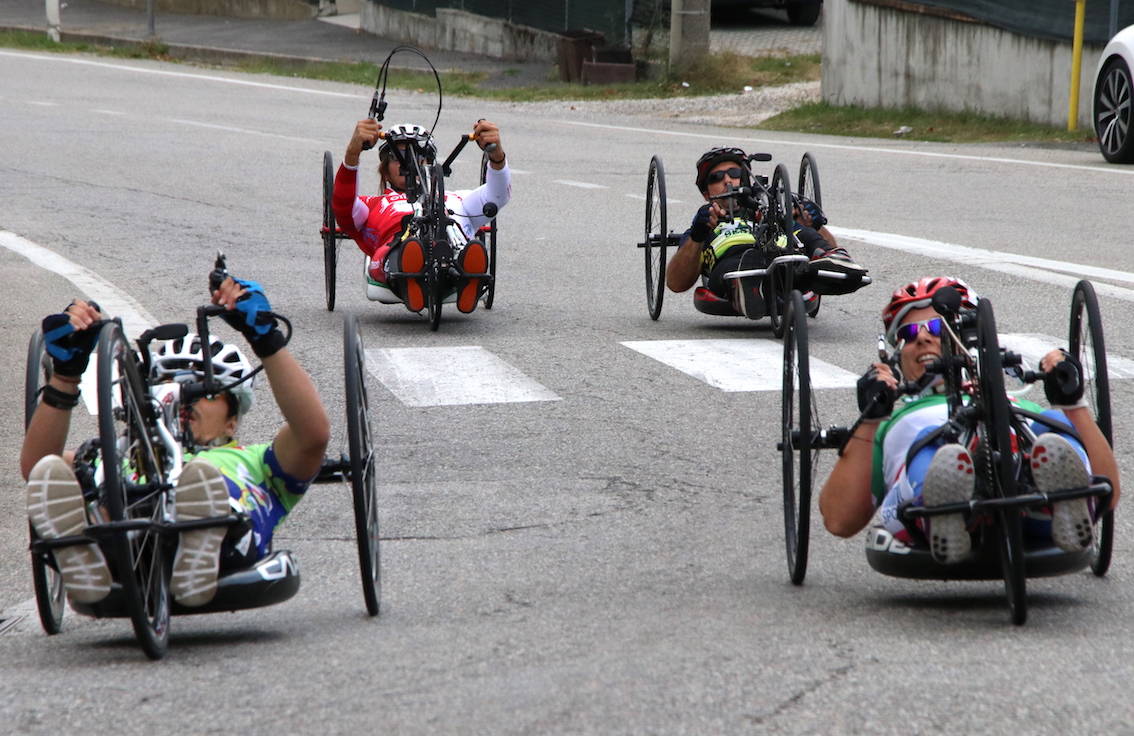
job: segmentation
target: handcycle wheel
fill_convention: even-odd
[[[814,156],[809,152],[805,152],[801,160],[799,174],[799,179],[797,183],[797,193],[799,197],[809,199],[822,208],[822,202],[821,189],[817,165]]]
[[[431,210],[429,214],[432,231],[429,240],[426,263],[426,300],[430,330],[435,332],[439,326],[442,309],[442,304],[447,284],[447,275],[442,271],[435,252],[435,245],[446,236],[445,222],[447,218],[445,205],[444,173],[441,163],[436,163],[428,170],[431,174],[426,189],[429,193]]]
[[[792,584],[801,585],[806,574],[809,540],[809,523],[814,461],[817,448],[813,448],[814,410],[811,393],[806,313],[801,293],[794,289],[789,296],[784,318],[782,405],[782,460],[783,502],[787,564]]]
[[[777,164],[772,177],[769,187],[771,195],[771,215],[774,226],[778,227],[783,234],[789,236],[789,246],[793,228],[790,178],[787,168],[782,164]]]
[[[493,304],[496,279],[497,235],[497,218],[493,217],[489,226],[488,234],[489,264],[489,273],[492,278],[489,281],[487,289],[483,297],[484,309],[491,309]],[[483,152],[480,169],[480,185],[485,184],[489,157],[487,152]]]
[[[334,311],[336,292],[337,243],[336,237],[336,227],[332,204],[334,172],[332,155],[330,151],[325,151],[323,161],[323,225],[322,230],[326,299],[327,311]]]
[[[1016,461],[1012,450],[1010,428],[1012,410],[1005,391],[1003,365],[992,306],[988,300],[982,299],[976,304],[977,356],[979,371],[979,400],[982,405],[981,437],[983,468],[988,484],[985,493],[994,498],[1010,498],[1017,495],[1015,468]],[[997,543],[1000,551],[1001,565],[1012,621],[1015,625],[1022,625],[1027,619],[1026,578],[1021,519],[1017,509],[997,510]]]
[[[147,520],[156,525],[165,520],[168,502],[165,469],[150,429],[157,421],[148,400],[148,391],[131,348],[119,324],[111,321],[101,329],[98,339],[98,423],[103,482],[100,495],[112,522]],[[110,538],[116,579],[121,586],[137,639],[148,657],[158,659],[164,656],[168,645],[170,606],[169,583],[171,562],[166,545],[156,527],[152,525],[130,531],[123,531]]]
[[[364,598],[368,614],[375,617],[380,611],[381,588],[378,516],[376,486],[376,474],[366,386],[365,354],[356,316],[351,314],[344,321],[344,359],[348,442],[350,457],[350,471],[360,568]]]
[[[666,264],[667,226],[667,207],[664,169],[661,158],[655,155],[651,159],[648,171],[646,197],[644,239],[646,296],[649,315],[654,321],[659,318],[662,308],[665,288],[664,277]]]
[[[1105,344],[1098,301],[1092,283],[1083,279],[1075,286],[1071,308],[1069,336],[1069,351],[1079,359],[1084,371],[1085,393],[1098,426],[1113,448],[1113,436],[1109,381]],[[1091,570],[1097,576],[1104,576],[1108,570],[1112,556],[1114,532],[1114,511],[1108,508],[1100,517],[1091,556]]]
[[[786,254],[795,252],[791,245],[794,238],[792,233],[791,194],[789,177],[786,167],[782,164],[778,164],[775,169],[769,187],[770,199],[767,216],[777,232],[773,234],[776,244],[782,243],[781,236],[788,245],[779,252]],[[784,335],[787,301],[793,289],[794,265],[770,269],[766,278],[768,282],[767,294],[768,300],[767,309],[774,336],[778,338]]]
[[[34,549],[31,553],[32,576],[38,614],[42,628],[49,635],[57,634],[61,629],[65,608],[65,592],[62,579],[55,565],[54,556],[49,552],[37,553]],[[39,394],[52,374],[52,364],[45,350],[42,331],[37,329],[29,341],[25,377],[25,431],[38,404]],[[29,536],[33,543],[39,537],[29,523]]]

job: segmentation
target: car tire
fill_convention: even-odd
[[[787,5],[786,9],[789,20],[792,25],[801,26],[810,26],[815,24],[819,17],[821,10],[821,4],[820,0],[800,0],[796,2],[791,2]]]
[[[1129,65],[1120,57],[1114,57],[1104,67],[1096,83],[1094,95],[1093,113],[1094,125],[1101,153],[1109,163],[1134,163],[1134,133],[1131,129],[1134,118],[1132,107],[1134,91]]]

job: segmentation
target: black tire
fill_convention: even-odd
[[[483,297],[484,309],[492,309],[494,298],[496,278],[497,238],[497,220],[494,216],[489,225],[487,246],[489,251],[489,273],[491,277]],[[485,184],[489,157],[487,152],[483,152],[480,167],[480,185]]]
[[[337,249],[336,226],[332,206],[332,201],[334,174],[333,157],[330,151],[325,151],[323,161],[323,224],[322,231],[325,279],[326,304],[328,311],[334,311],[336,292]]]
[[[430,330],[435,332],[439,327],[442,310],[442,303],[448,284],[447,272],[442,270],[437,260],[435,249],[436,243],[446,237],[444,224],[446,216],[444,178],[442,164],[436,163],[430,169],[428,185],[422,189],[428,193],[429,199],[427,205],[429,212],[431,233],[426,246],[426,276],[425,293]]]
[[[811,394],[806,313],[801,294],[793,289],[786,304],[783,349],[782,418],[782,471],[786,553],[789,575],[793,584],[801,585],[805,577],[808,557],[810,509],[815,452],[812,441],[814,410]]]
[[[814,157],[810,152],[806,152],[801,159],[797,189],[798,196],[813,201],[822,209],[822,194],[817,164]]]
[[[1069,351],[1079,359],[1084,371],[1085,393],[1098,426],[1113,448],[1113,431],[1108,370],[1105,343],[1097,297],[1090,281],[1082,280],[1076,285],[1073,295],[1070,317],[1069,338]],[[1091,568],[1096,576],[1104,576],[1108,570],[1112,557],[1114,533],[1114,511],[1109,509],[1101,515],[1096,531],[1091,558]]]
[[[1012,451],[1010,430],[1012,410],[1005,391],[1003,365],[992,306],[988,300],[982,298],[977,305],[977,356],[979,371],[979,400],[981,404],[981,438],[983,452],[979,453],[985,465],[981,472],[986,484],[984,493],[993,498],[1009,498],[1018,495],[1015,469],[1016,461]],[[1000,551],[1002,571],[1012,622],[1017,625],[1023,624],[1027,619],[1026,575],[1020,516],[1018,510],[1011,510],[997,512],[998,528],[997,534]]]
[[[652,320],[657,320],[661,313],[665,289],[666,248],[668,234],[666,190],[664,167],[661,158],[655,155],[651,159],[648,171],[646,199],[644,237],[645,273],[646,291],[648,312]]]
[[[361,578],[366,608],[370,616],[377,616],[380,610],[381,590],[378,514],[376,486],[376,473],[366,387],[365,353],[356,317],[352,313],[344,321],[344,356],[347,426],[351,480]]]
[[[1100,151],[1107,161],[1113,163],[1134,163],[1134,131],[1130,130],[1134,122],[1134,99],[1131,72],[1124,59],[1116,56],[1106,63],[1096,82],[1093,109],[1094,127],[1098,138]]]
[[[42,628],[49,635],[57,634],[61,629],[66,601],[62,578],[59,574],[53,556],[50,552],[37,553],[33,550],[31,554],[32,575],[38,613]],[[37,329],[30,338],[28,346],[25,376],[25,430],[30,423],[31,418],[39,402],[40,392],[52,375],[52,363],[44,348],[42,331]],[[29,537],[33,543],[39,538],[29,523]]]
[[[819,17],[821,10],[821,2],[818,0],[798,0],[788,4],[786,9],[789,20],[792,25],[801,26],[810,26],[815,24]]]
[[[793,226],[790,177],[787,168],[782,164],[778,164],[775,169],[770,183],[772,220],[782,233],[791,237]]]
[[[790,178],[786,167],[782,164],[777,164],[769,185],[770,199],[768,210],[768,219],[778,231],[773,237],[786,237],[789,245],[794,243]],[[766,279],[767,310],[771,323],[773,335],[778,338],[784,334],[787,301],[794,287],[794,266],[770,269]],[[784,249],[785,254],[794,252],[794,246]]]
[[[147,397],[148,390],[140,373],[131,348],[117,321],[103,326],[98,339],[98,420],[101,458],[104,480],[101,490],[101,499],[112,521],[149,520],[156,524],[163,521],[167,495],[165,469],[150,429],[157,424]],[[169,579],[171,558],[161,535],[154,526],[114,535],[111,541],[113,562],[137,639],[148,657],[159,660],[167,652],[170,615]]]

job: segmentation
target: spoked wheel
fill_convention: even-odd
[[[444,177],[442,164],[436,163],[429,170],[428,181],[424,182],[430,197],[429,205],[430,209],[429,215],[433,231],[428,247],[426,262],[426,300],[430,330],[435,332],[439,326],[442,309],[442,302],[447,284],[447,274],[442,271],[435,251],[438,241],[446,236],[444,223],[446,219]]]
[[[1116,57],[1107,63],[1097,82],[1094,100],[1094,119],[1100,150],[1106,160],[1112,163],[1134,163],[1134,133],[1131,129],[1134,122],[1134,89],[1132,85],[1131,70],[1121,57]]]
[[[793,227],[790,176],[786,167],[782,164],[778,164],[775,169],[769,187],[771,194],[772,222],[778,227],[783,234],[791,236]]]
[[[668,233],[667,224],[667,205],[664,167],[660,158],[656,155],[651,158],[647,181],[644,238],[646,294],[649,315],[654,321],[659,318],[662,308],[665,285],[666,249]]]
[[[333,184],[334,179],[333,158],[330,151],[325,151],[323,162],[323,222],[322,231],[325,279],[326,303],[328,311],[334,311],[336,292],[337,242],[335,235],[336,227],[332,206]]]
[[[977,350],[983,450],[980,454],[984,465],[980,471],[986,482],[986,493],[995,498],[1010,498],[1017,495],[1015,457],[1012,451],[1010,429],[1012,410],[1005,391],[1003,365],[992,306],[988,300],[981,299],[977,306]],[[1012,621],[1016,625],[1022,625],[1027,619],[1026,576],[1020,513],[1010,509],[997,512],[998,537],[1003,575]]]
[[[1085,394],[1096,422],[1109,443],[1113,446],[1113,435],[1109,380],[1106,352],[1100,313],[1096,294],[1091,283],[1083,279],[1076,285],[1073,295],[1070,320],[1069,348],[1071,353],[1077,357],[1084,369]],[[1091,570],[1098,576],[1105,575],[1109,567],[1112,555],[1114,532],[1114,511],[1108,508],[1100,517],[1097,527],[1091,557]]]
[[[426,265],[426,300],[430,331],[438,331],[442,310],[442,302],[443,298],[442,283],[443,277],[437,268],[437,264],[431,260]]]
[[[347,425],[351,477],[361,577],[365,602],[369,615],[375,616],[379,614],[381,593],[378,513],[376,491],[376,473],[366,387],[365,352],[355,315],[348,315],[344,321],[344,355]]]
[[[791,193],[789,176],[786,167],[782,164],[778,164],[775,169],[769,187],[771,196],[768,211],[768,216],[773,226],[779,231],[776,236],[778,243],[781,236],[791,245],[794,238],[792,234]],[[771,269],[766,277],[768,284],[766,290],[768,298],[767,310],[771,323],[773,335],[778,338],[784,335],[787,301],[793,288],[793,265]],[[781,251],[785,254],[794,252],[794,247],[787,247]]]
[[[484,309],[491,309],[493,304],[496,279],[497,239],[497,220],[493,216],[487,233],[489,254],[489,273],[492,277],[489,282],[483,298]],[[480,170],[480,184],[483,185],[486,181],[486,173],[489,159],[488,152],[483,152]]]
[[[802,584],[806,573],[809,539],[809,523],[814,461],[816,449],[813,445],[813,433],[814,406],[811,395],[806,314],[801,294],[795,290],[790,293],[784,317],[786,326],[783,345],[782,420],[782,445],[783,501],[787,563],[791,582],[797,585]]]
[[[801,159],[797,192],[798,196],[813,201],[822,209],[822,201],[820,181],[816,161],[814,157],[810,152],[806,152]]]
[[[157,423],[147,398],[148,392],[129,344],[116,321],[103,326],[98,339],[98,421],[103,482],[101,500],[113,522],[148,521],[158,524],[166,519],[168,491],[164,468],[150,430]],[[169,583],[171,560],[161,535],[154,526],[143,526],[117,534],[111,539],[117,580],[120,584],[136,635],[145,653],[152,659],[161,659],[167,650],[170,612]]]
[[[57,569],[53,555],[49,552],[38,553],[33,550],[31,554],[32,575],[38,613],[42,628],[47,634],[52,635],[60,632],[65,609],[65,593],[62,578]],[[42,330],[36,330],[29,340],[25,377],[25,430],[30,423],[31,418],[38,404],[39,394],[52,374],[52,364],[45,350]],[[39,537],[29,523],[29,538],[34,542]]]

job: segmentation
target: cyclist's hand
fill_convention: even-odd
[[[1040,367],[1044,374],[1044,389],[1046,397],[1053,408],[1076,408],[1086,406],[1084,399],[1084,387],[1082,366],[1077,358],[1065,350],[1059,349],[1048,352],[1041,361]]]
[[[271,306],[259,282],[235,279],[230,276],[225,279],[217,290],[212,293],[212,303],[223,306],[227,311],[220,316],[233,328],[244,336],[255,354],[262,359],[274,354],[286,344],[286,340],[276,325],[275,319],[270,315]]]
[[[689,235],[690,239],[704,245],[710,238],[719,221],[719,216],[723,213],[717,204],[714,202],[699,209],[694,216],[691,226]]]
[[[858,406],[864,420],[880,420],[890,416],[897,396],[897,380],[889,366],[883,363],[874,363],[857,382],[857,396]]]
[[[104,317],[96,303],[76,299],[63,312],[49,315],[43,319],[41,325],[44,336],[45,347],[53,362],[53,371],[55,375],[77,378],[85,371],[98,334],[98,324]]]
[[[495,144],[496,148],[488,153],[490,161],[498,165],[502,165],[505,159],[505,153],[501,142],[499,129],[495,123],[482,119],[474,125],[473,134],[478,145],[483,151],[491,144]]]
[[[383,127],[377,121],[369,118],[358,121],[356,125],[350,141],[347,147],[347,155],[352,156],[356,160],[364,149],[362,144],[367,143],[371,146],[375,145],[379,140],[379,133]],[[356,165],[356,162],[352,163],[348,161],[351,165]]]

